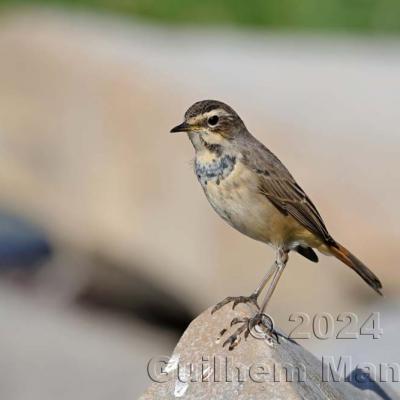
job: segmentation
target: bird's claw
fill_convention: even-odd
[[[248,319],[246,318],[240,318],[236,317],[231,321],[230,325],[232,328],[232,326],[237,324],[240,323],[247,323],[248,321]]]
[[[232,327],[233,325],[242,324],[236,331],[225,340],[222,347],[229,345],[228,348],[231,352],[240,342],[242,333],[246,341],[248,337],[252,332],[257,325],[262,326],[265,335],[260,336],[260,332],[255,332],[251,335],[256,338],[263,339],[267,339],[268,337],[271,342],[272,336],[275,336],[276,340],[278,341],[277,335],[274,330],[272,318],[265,314],[257,313],[254,317],[250,318],[245,317],[241,318],[236,317],[231,321],[230,326]],[[220,337],[224,335],[228,331],[224,329],[220,332]]]
[[[239,343],[241,339],[240,340],[240,336],[235,335],[231,335],[223,344],[223,348],[224,347],[228,344],[229,344],[228,349],[230,351],[232,351]]]
[[[257,302],[257,295],[253,294],[249,296],[230,296],[221,301],[221,302],[217,303],[211,311],[211,314],[213,314],[227,304],[233,302],[232,307],[232,309],[235,309],[237,305],[242,303],[245,304],[250,303],[254,305],[259,310],[259,306]]]
[[[223,343],[223,347],[225,347],[228,343],[229,345],[228,349],[231,351],[240,343],[241,339],[240,335],[247,329],[248,329],[248,321],[246,320],[233,334],[229,336],[227,340]]]

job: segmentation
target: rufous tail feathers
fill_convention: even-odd
[[[372,288],[378,293],[382,295],[381,291],[382,285],[378,277],[364,264],[348,250],[343,246],[336,242],[335,245],[330,246],[329,249],[332,255],[333,255],[352,269]]]

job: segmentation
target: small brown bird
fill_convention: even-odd
[[[240,327],[225,343],[232,349],[238,342],[240,336],[244,331],[247,338],[251,328],[265,321],[264,311],[270,299],[286,265],[290,251],[295,251],[313,262],[319,262],[315,249],[326,255],[333,255],[359,274],[364,281],[380,294],[381,283],[375,274],[348,250],[332,238],[315,206],[279,159],[250,133],[241,119],[231,107],[221,102],[213,100],[204,100],[194,104],[186,111],[183,123],[173,128],[171,132],[186,132],[195,149],[194,169],[198,179],[210,204],[219,215],[233,227],[242,233],[254,239],[271,245],[277,252],[276,260],[257,288],[250,296],[228,297],[214,307],[213,312],[230,302],[235,306],[240,303],[253,303],[258,311],[252,318],[234,319],[232,323],[243,323]],[[271,283],[260,308],[257,302],[258,296],[271,279]]]

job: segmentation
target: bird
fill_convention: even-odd
[[[319,262],[315,250],[325,255],[334,256],[354,271],[373,289],[381,295],[382,284],[376,275],[361,261],[330,235],[322,218],[314,204],[281,161],[263,144],[251,134],[240,117],[229,105],[217,100],[201,100],[190,106],[184,115],[184,122],[171,129],[171,133],[186,133],[194,148],[194,171],[207,199],[217,214],[231,226],[246,236],[269,245],[275,249],[276,255],[274,262],[257,287],[250,296],[230,296],[220,302],[212,309],[212,314],[230,302],[234,308],[242,302],[255,306],[256,311],[252,317],[235,318],[230,325],[239,324],[241,325],[224,343],[231,351],[239,342],[243,332],[246,339],[251,329],[262,323],[271,329],[272,320],[264,312],[287,264],[290,252],[294,251],[313,262]],[[270,281],[261,305],[258,304],[258,297]]]

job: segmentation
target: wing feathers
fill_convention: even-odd
[[[244,157],[243,162],[250,168],[256,172],[259,178],[259,191],[268,198],[271,202],[279,211],[285,215],[290,215],[298,221],[302,225],[330,245],[335,245],[335,242],[329,233],[322,219],[315,206],[278,158],[259,142],[252,138],[252,148],[244,152]],[[267,171],[261,174],[260,171]]]
[[[290,215],[305,227],[328,243],[332,243],[334,242],[317,210],[311,201],[301,189],[295,182],[291,182],[285,179],[277,178],[270,178],[260,177],[259,191],[268,198],[280,211],[286,215]]]

